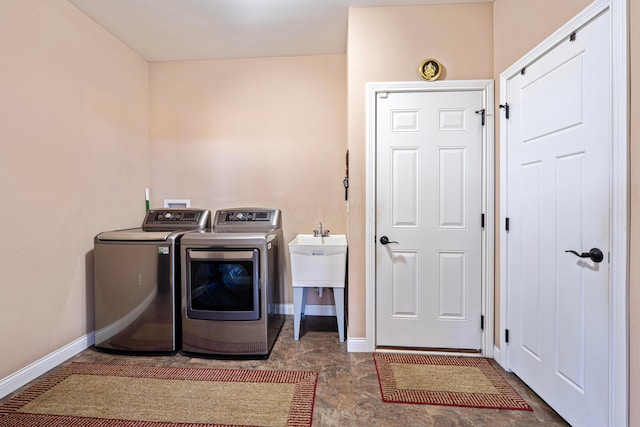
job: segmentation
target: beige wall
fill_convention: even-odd
[[[170,198],[191,199],[191,205],[213,210],[241,206],[260,206],[282,208],[285,243],[291,241],[297,233],[311,233],[320,221],[335,234],[346,232],[346,211],[342,181],[345,173],[346,135],[346,63],[344,55],[230,60],[152,63],[150,72],[151,102],[150,122],[151,144],[150,156],[152,206],[161,206],[163,199]],[[287,285],[287,302],[292,303],[292,289]],[[330,293],[326,293],[322,302],[331,303]],[[310,297],[309,303],[319,302]]]
[[[582,10],[593,1],[589,0],[537,0],[533,2],[529,0],[494,0],[494,66],[496,85],[496,89],[498,93],[499,75],[505,70]]]
[[[365,198],[366,180],[365,153],[366,149],[365,132],[365,83],[369,82],[422,80],[418,74],[418,67],[423,60],[430,57],[438,59],[443,65],[444,71],[441,80],[493,79],[493,48],[492,7],[491,3],[379,8],[351,8],[349,15],[349,30],[347,51],[348,73],[348,118],[347,131],[351,162],[351,195],[349,223],[349,334],[351,338],[365,337],[366,296],[365,289]]]
[[[144,188],[148,182],[148,64],[66,1],[2,0],[0,4],[0,132],[0,222],[4,225],[0,257],[0,380],[93,330],[92,258],[93,236],[101,230],[137,225],[144,212]]]

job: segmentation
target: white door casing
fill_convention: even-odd
[[[377,244],[376,310],[377,346],[471,350],[479,351],[481,347],[481,209],[482,141],[482,95],[480,91],[432,91],[378,94],[376,143],[377,209],[376,228]]]
[[[376,204],[375,199],[377,190],[376,183],[376,101],[379,94],[390,94],[398,92],[478,91],[482,103],[480,109],[485,109],[485,117],[486,125],[481,129],[482,143],[480,186],[480,199],[481,209],[485,216],[485,227],[481,233],[480,245],[481,257],[481,312],[485,317],[484,329],[481,338],[481,354],[488,357],[493,357],[493,316],[486,313],[493,313],[493,146],[493,82],[488,80],[475,81],[404,82],[380,83],[367,83],[367,233],[366,237],[367,293],[367,338],[365,343],[359,343],[359,351],[373,351],[376,346],[376,258],[376,247],[380,243],[375,239],[376,229]],[[479,121],[481,116],[471,112]],[[354,345],[349,351],[356,350]],[[481,223],[478,217],[477,224]]]
[[[628,250],[627,245],[627,139],[626,20],[626,2],[597,1],[501,75],[501,104],[509,104],[510,118],[501,120],[501,220],[510,217],[511,231],[500,230],[501,254],[501,324],[509,329],[509,345],[502,334],[499,361],[506,370],[512,369],[569,421],[578,425],[626,425],[628,418],[628,385],[627,347],[628,314],[626,304]],[[587,251],[596,246],[605,251],[605,260],[600,264],[578,259],[563,250]],[[581,74],[585,79],[570,78],[571,74]],[[575,42],[567,40],[575,30]],[[585,43],[605,49],[579,46]],[[598,35],[588,36],[599,27]],[[559,96],[574,91],[574,96]]]

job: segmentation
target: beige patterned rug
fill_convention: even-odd
[[[373,353],[383,401],[388,402],[503,409],[524,410],[533,410],[526,402],[504,379],[488,359],[473,357],[458,357],[403,354]]]
[[[71,363],[13,397],[0,406],[0,427],[27,426],[31,427],[74,426],[176,427],[261,426],[311,426],[317,376],[315,372],[203,369],[131,365]]]

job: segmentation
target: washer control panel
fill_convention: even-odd
[[[168,229],[183,229],[206,228],[210,227],[210,211],[199,209],[187,209],[167,208],[165,209],[151,210],[147,212],[145,219],[142,226],[143,230]]]
[[[179,221],[197,223],[197,220],[201,212],[195,211],[155,211],[153,215],[146,221],[149,223],[154,223],[158,222],[162,223],[168,221]]]

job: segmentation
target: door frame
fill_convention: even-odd
[[[376,347],[376,244],[375,236],[376,224],[376,102],[379,94],[399,92],[477,91],[482,93],[483,104],[481,108],[485,108],[485,124],[482,135],[483,150],[482,155],[482,210],[485,215],[485,227],[482,233],[481,252],[482,278],[481,282],[482,292],[482,313],[484,317],[484,327],[482,335],[482,349],[481,356],[493,358],[494,344],[494,179],[494,159],[495,155],[494,138],[494,80],[453,80],[449,81],[421,82],[417,81],[407,82],[371,82],[366,85],[366,216],[365,258],[366,300],[366,351],[374,351]]]
[[[629,347],[628,342],[629,323],[628,304],[629,216],[628,123],[629,87],[628,83],[627,0],[596,0],[590,5],[506,70],[500,74],[500,103],[504,105],[508,80],[519,73],[525,67],[569,37],[571,33],[607,10],[611,11],[612,81],[611,181],[610,216],[610,248],[611,256],[609,268],[609,361],[609,426],[628,426]],[[507,233],[501,225],[499,229],[500,252],[499,256],[500,310],[499,316],[500,332],[500,348],[495,350],[495,359],[505,370],[509,371],[509,350],[504,331],[508,328]],[[507,164],[507,143],[506,120],[500,120],[500,182],[507,184],[506,168],[501,166]],[[505,224],[507,200],[506,185],[500,185],[500,224]]]

